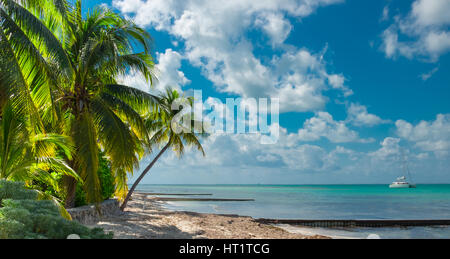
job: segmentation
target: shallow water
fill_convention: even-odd
[[[403,227],[363,228],[313,228],[281,224],[276,226],[278,226],[292,233],[297,233],[305,235],[322,235],[339,239],[364,239],[368,238],[383,239],[446,239],[450,238],[450,227],[446,226],[420,227]]]
[[[297,219],[450,219],[450,185],[419,185],[414,189],[391,189],[386,185],[140,185],[138,190],[150,192],[173,193],[209,193],[213,196],[191,196],[198,198],[252,198],[256,201],[246,202],[196,202],[184,201],[170,202],[165,205],[168,209],[177,210],[185,210],[206,213],[235,214],[250,216],[257,218]],[[421,227],[419,228],[356,228],[345,230],[333,230],[335,235],[362,238],[373,232],[385,238],[450,238],[450,227]]]

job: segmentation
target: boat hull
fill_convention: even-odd
[[[395,184],[391,184],[390,183],[389,188],[416,188],[416,186],[412,184],[399,184],[393,183]]]

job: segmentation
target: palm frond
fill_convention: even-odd
[[[98,130],[98,136],[104,147],[104,150],[111,159],[113,169],[121,168],[126,171],[132,171],[138,164],[136,153],[137,148],[137,144],[130,129],[101,99],[94,99],[91,104],[93,114],[95,119],[96,127]]]
[[[29,86],[21,69],[19,61],[17,58],[9,41],[2,39],[7,39],[7,37],[1,29],[0,32],[0,49],[3,49],[0,53],[0,85],[1,91],[5,98],[10,100],[9,103],[16,114],[21,115],[28,115],[33,126],[35,126],[38,131],[42,130],[42,124],[36,107],[28,91]]]
[[[149,111],[160,103],[160,99],[156,96],[140,90],[135,88],[119,84],[110,84],[105,86],[104,92],[108,93],[122,100],[139,113],[144,113]]]
[[[118,169],[114,171],[115,187],[116,185],[115,192],[115,196],[120,200],[118,201],[123,201],[125,198],[128,192],[128,179],[127,172],[124,170]]]
[[[68,74],[72,73],[71,64],[68,58],[59,41],[55,36],[45,25],[41,20],[31,13],[23,6],[19,4],[13,0],[1,0],[8,14],[13,17],[19,27],[42,48],[46,51],[47,55],[57,60],[61,70]]]
[[[72,220],[72,217],[64,207],[61,201],[55,197],[39,190],[35,190],[38,194],[38,199],[41,200],[50,200],[57,206],[61,216],[68,220]]]
[[[183,133],[182,136],[183,140],[190,146],[194,146],[198,149],[197,150],[201,152],[204,157],[206,155],[202,145],[199,140],[197,135],[193,133]]]
[[[138,137],[145,141],[148,140],[148,135],[145,127],[144,122],[140,114],[130,106],[126,103],[120,99],[114,96],[107,93],[102,93],[100,96],[103,102],[107,105],[124,121],[128,122],[132,129]]]

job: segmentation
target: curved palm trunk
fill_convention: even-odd
[[[161,156],[168,148],[170,145],[170,139],[169,141],[164,147],[153,160],[145,169],[134,183],[128,193],[123,203],[120,208],[123,211],[126,207],[128,202],[131,197],[132,194],[137,186],[143,178],[153,166]]]

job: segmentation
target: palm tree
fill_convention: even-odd
[[[189,97],[181,97],[177,91],[167,88],[165,94],[161,94],[159,98],[159,107],[147,115],[145,121],[145,125],[147,129],[152,135],[149,142],[159,145],[163,145],[159,152],[152,161],[143,171],[133,184],[120,208],[123,211],[126,207],[129,200],[137,186],[144,177],[167,149],[171,148],[180,157],[184,154],[185,145],[194,146],[205,156],[205,153],[199,139],[200,136],[206,136],[203,126],[197,127],[203,123],[196,121],[193,113],[184,114],[182,110],[174,109],[174,107],[179,108],[179,106],[188,103],[192,108],[193,98]]]
[[[39,182],[51,187],[59,194],[63,194],[57,175],[64,175],[82,181],[78,175],[66,162],[58,153],[62,153],[67,157],[71,158],[73,150],[73,146],[69,137],[51,133],[40,133],[36,134],[30,129],[29,120],[24,116],[19,116],[14,110],[10,102],[6,102],[3,107],[0,117],[0,180],[18,181],[25,182],[29,187],[33,187],[33,182]],[[52,200],[58,208],[63,217],[70,220],[72,219],[70,215],[64,208],[60,199],[41,191],[36,190],[39,199]]]
[[[71,137],[74,143],[75,154],[69,165],[83,178],[88,203],[101,201],[99,177],[97,173],[99,166],[98,151],[103,151],[111,161],[111,166],[116,182],[116,196],[123,198],[128,191],[127,180],[127,173],[133,171],[144,152],[142,141],[148,144],[148,136],[141,115],[157,103],[159,98],[135,88],[120,84],[115,80],[118,76],[131,70],[140,71],[151,84],[154,79],[154,64],[150,54],[151,39],[148,32],[106,8],[97,8],[83,17],[81,9],[81,1],[78,0],[67,16],[67,27],[65,31],[59,34],[65,54],[70,60],[70,73],[58,72],[56,87],[51,89],[52,103],[43,109],[45,121],[51,122],[45,126],[54,131]],[[77,180],[72,177],[66,177],[67,188],[66,207],[73,207]],[[137,47],[141,48],[143,52],[135,53]]]
[[[141,115],[158,102],[156,97],[133,88],[117,83],[116,77],[133,69],[141,72],[151,84],[154,79],[153,64],[150,54],[151,39],[148,33],[131,22],[104,8],[95,10],[83,17],[79,0],[72,6],[65,0],[0,0],[0,116],[7,102],[15,117],[24,119],[28,122],[31,136],[51,136],[47,132],[56,132],[70,137],[73,141],[75,153],[73,157],[67,156],[67,161],[71,168],[75,169],[83,179],[88,201],[95,202],[100,200],[99,180],[97,175],[99,150],[104,151],[111,161],[116,181],[116,195],[123,198],[127,192],[127,172],[132,172],[144,150],[142,143],[148,143],[148,137]],[[67,207],[73,206],[77,178],[70,176],[67,180]],[[135,47],[142,49],[141,53],[135,53]]]
[[[48,185],[52,186],[55,190],[59,191],[59,185],[57,181],[50,172],[58,173],[80,179],[73,169],[68,166],[62,158],[58,158],[56,153],[58,149],[64,152],[66,156],[71,157],[73,149],[69,139],[67,137],[55,134],[31,134],[27,127],[27,122],[24,118],[17,117],[13,110],[12,106],[7,103],[4,107],[0,121],[0,179],[28,182],[32,180],[38,180]]]
[[[44,101],[51,100],[49,88],[53,85],[54,71],[51,66],[51,62],[57,62],[60,73],[70,74],[70,62],[59,41],[54,34],[39,17],[44,16],[51,17],[54,24],[61,24],[67,12],[67,4],[65,0],[36,0],[32,1],[20,0],[0,0],[0,115],[8,100],[15,114],[28,117],[31,123],[31,128],[36,134],[44,131],[37,107]]]

